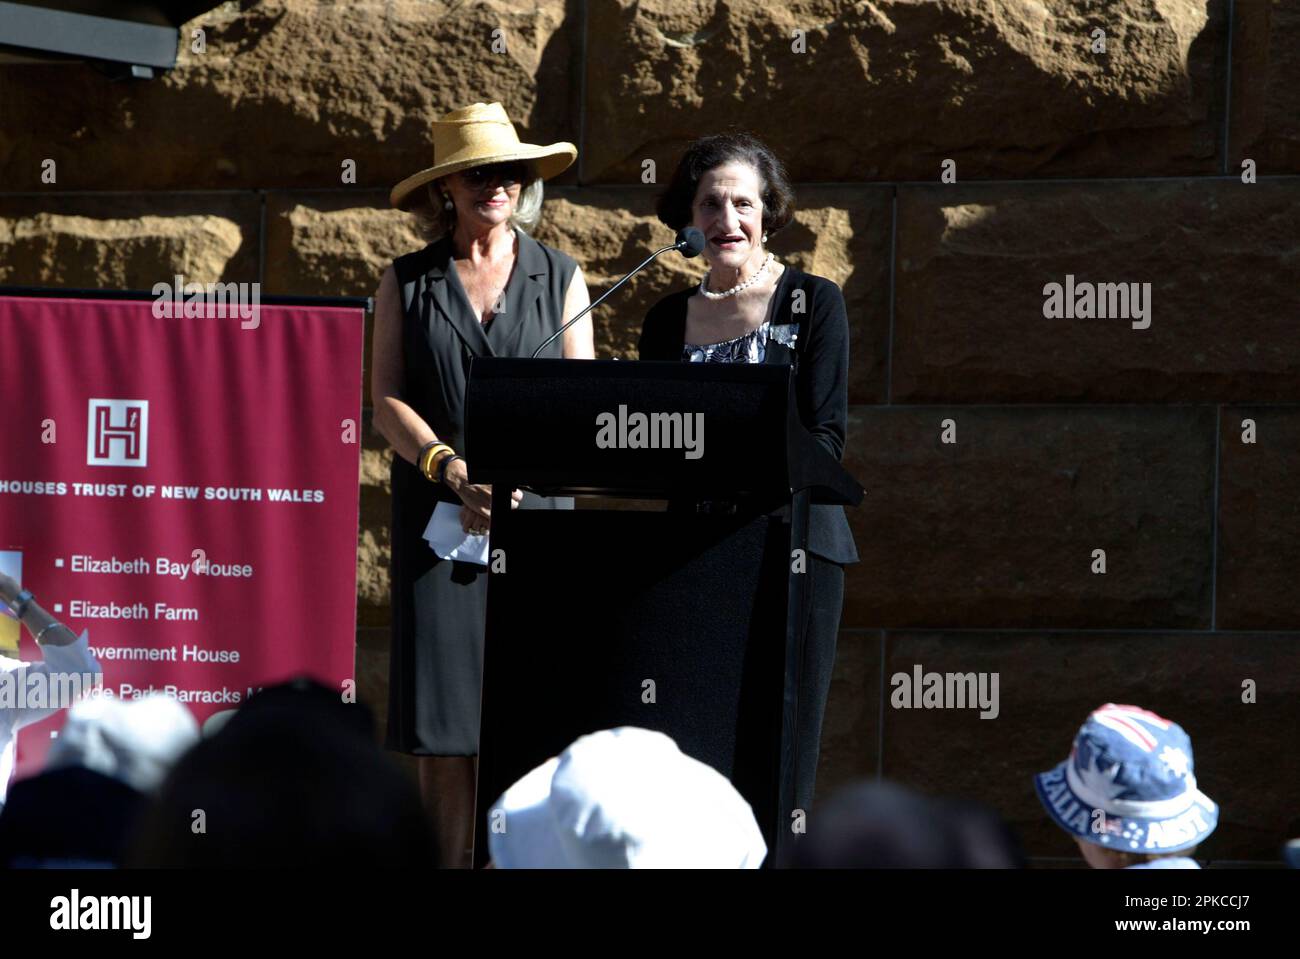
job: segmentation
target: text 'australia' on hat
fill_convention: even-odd
[[[396,208],[407,209],[419,196],[419,187],[453,173],[483,165],[515,161],[528,161],[541,179],[548,179],[566,170],[576,158],[578,149],[571,143],[562,141],[543,146],[521,142],[503,106],[495,103],[477,103],[448,113],[432,123],[433,165],[401,181],[390,193],[390,202]]]
[[[1218,806],[1196,787],[1190,738],[1180,726],[1138,706],[1107,704],[1094,711],[1079,729],[1069,758],[1052,770],[1035,776],[1036,792],[1049,815],[1064,830],[1079,839],[1123,852],[1146,854],[1164,854],[1188,849],[1200,843],[1217,827]]]

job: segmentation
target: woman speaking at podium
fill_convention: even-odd
[[[374,426],[392,445],[392,636],[387,747],[418,756],[421,791],[436,826],[443,866],[470,865],[486,603],[487,567],[438,556],[423,536],[437,503],[454,504],[465,534],[488,532],[492,489],[469,483],[463,455],[464,403],[469,362],[472,356],[526,356],[590,302],[582,273],[574,259],[529,237],[540,216],[544,180],[563,172],[576,158],[576,148],[566,141],[543,146],[521,143],[502,105],[477,103],[444,115],[432,125],[433,165],[403,180],[390,193],[393,206],[413,212],[427,247],[396,259],[384,274],[376,296],[372,383]],[[544,355],[593,358],[592,320],[585,318],[569,329]],[[572,508],[572,499],[547,499],[514,491],[515,500],[522,508]]]
[[[783,164],[763,142],[744,134],[726,134],[698,139],[687,148],[657,206],[658,219],[675,231],[691,225],[703,232],[708,272],[697,286],[667,295],[647,313],[639,345],[640,359],[697,362],[794,363],[799,412],[805,428],[838,460],[843,456],[847,419],[848,326],[842,293],[834,282],[779,263],[766,249],[768,238],[792,219],[794,198]],[[810,508],[808,573],[812,609],[800,677],[799,756],[796,778],[796,806],[807,811],[812,805],[823,715],[831,679],[843,596],[844,566],[859,560],[842,506],[814,505]]]

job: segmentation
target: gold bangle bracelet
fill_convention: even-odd
[[[433,464],[434,458],[440,454],[445,453],[450,454],[452,448],[448,445],[439,443],[429,448],[425,453],[420,464],[420,470],[427,480],[433,481]]]
[[[441,452],[435,457],[431,461],[429,465],[430,479],[435,482],[439,482],[440,468],[443,463],[457,454],[449,446],[445,451]]]

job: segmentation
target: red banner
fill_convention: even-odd
[[[153,302],[0,297],[0,568],[21,580],[45,608],[79,632],[87,628],[109,692],[127,698],[158,690],[184,701],[201,723],[217,711],[236,708],[257,688],[303,672],[346,693],[353,675],[363,312],[355,307],[260,306],[255,324],[234,316],[159,316]],[[18,776],[38,769],[62,714],[24,730],[19,742]],[[15,655],[16,622],[0,622],[0,655]],[[20,658],[39,661],[41,651],[23,634]]]

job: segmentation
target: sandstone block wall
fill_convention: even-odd
[[[869,493],[852,518],[863,562],[849,571],[839,658],[824,738],[820,789],[874,774],[992,804],[1018,828],[1038,864],[1075,862],[1072,845],[1041,816],[1028,777],[1060,760],[1087,711],[1106,701],[1137,703],[1179,720],[1193,735],[1201,784],[1223,807],[1222,826],[1201,853],[1215,863],[1275,861],[1281,839],[1300,833],[1300,772],[1294,757],[1300,714],[1300,505],[1295,478],[1300,467],[1300,0],[792,0],[479,0],[246,0],[226,3],[186,27],[204,30],[204,52],[183,47],[177,69],[151,82],[111,82],[90,65],[0,65],[0,284],[145,289],[179,271],[196,280],[260,281],[264,294],[371,295],[387,262],[420,243],[405,216],[387,209],[387,189],[430,161],[429,120],[472,100],[503,100],[526,140],[577,142],[581,161],[550,187],[540,238],[579,259],[595,296],[671,235],[652,215],[654,195],[691,137],[735,126],[760,134],[784,157],[797,183],[799,214],[772,245],[781,258],[843,285],[852,329],[848,463]],[[388,628],[388,455],[368,429],[360,479],[357,670],[364,699],[385,714]],[[893,708],[890,677],[921,663],[926,671],[998,672],[1001,702],[996,721],[966,711]],[[1151,324],[1141,331],[1124,319],[1044,318],[1044,285],[1070,275],[1079,281],[1151,284]],[[631,357],[644,308],[669,290],[699,280],[699,265],[664,258],[596,318],[599,355]],[[1107,573],[1092,573],[1094,549],[1106,550]],[[41,182],[44,161],[54,160],[57,183]],[[1256,443],[1242,442],[1244,420],[1256,423]],[[1255,703],[1241,702],[1245,681],[1257,684]]]

